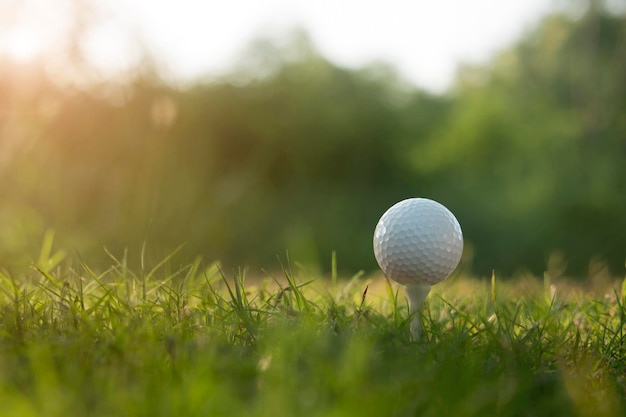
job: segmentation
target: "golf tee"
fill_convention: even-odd
[[[410,327],[411,336],[413,340],[419,340],[421,336],[422,330],[421,316],[423,307],[425,300],[431,289],[431,285],[406,285],[405,289],[409,302],[409,312],[413,317]]]

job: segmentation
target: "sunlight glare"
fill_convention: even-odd
[[[44,46],[41,37],[35,29],[31,28],[19,28],[9,33],[4,42],[5,46],[4,47],[6,53],[12,58],[20,62],[30,61],[34,59],[43,52]]]

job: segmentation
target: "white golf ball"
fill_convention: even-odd
[[[379,265],[387,277],[404,285],[433,285],[447,278],[457,266],[461,258],[463,247],[463,240],[461,228],[455,216],[443,205],[433,200],[422,198],[410,198],[395,204],[382,215],[376,227],[373,240],[375,256]]]

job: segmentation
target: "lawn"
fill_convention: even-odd
[[[558,280],[522,278],[482,280],[458,275],[433,288],[425,307],[423,339],[411,341],[407,303],[402,288],[378,275],[349,277],[314,277],[286,262],[280,273],[248,278],[244,271],[222,271],[219,265],[197,260],[187,265],[178,265],[169,257],[154,266],[129,267],[125,256],[111,256],[111,267],[97,272],[83,262],[67,260],[47,249],[28,272],[0,272],[0,416],[360,416],[618,416],[626,411],[624,300],[620,281],[576,285]]]

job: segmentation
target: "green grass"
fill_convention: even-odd
[[[87,265],[62,261],[62,256],[46,248],[29,273],[0,273],[0,416],[377,416],[621,416],[626,410],[624,306],[621,290],[604,295],[597,287],[585,292],[572,286],[521,280],[484,282],[459,277],[436,287],[426,303],[423,340],[415,342],[409,339],[406,301],[402,290],[381,278],[341,280],[334,271],[330,279],[295,276],[288,267],[279,276],[247,281],[243,273],[225,277],[216,265],[205,265],[200,261],[174,269],[169,258],[153,268],[129,268],[125,259],[114,259],[110,270],[94,272]]]

